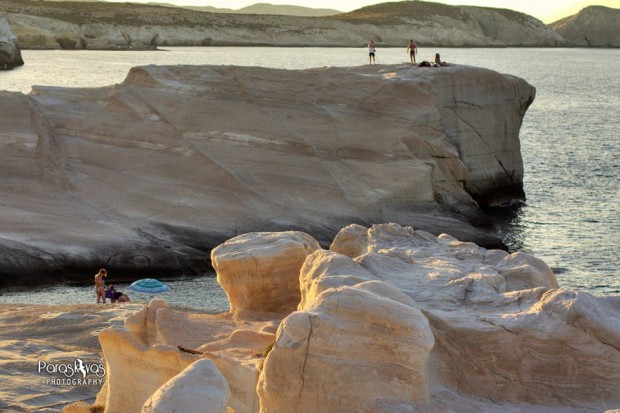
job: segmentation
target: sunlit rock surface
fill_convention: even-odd
[[[296,71],[245,67],[182,66],[133,68],[123,84],[98,89],[37,87],[29,95],[0,91],[0,168],[3,209],[0,219],[0,280],[2,284],[46,283],[77,276],[105,264],[115,275],[127,277],[207,272],[210,265],[209,249],[235,235],[250,231],[300,229],[327,243],[339,229],[348,224],[395,221],[438,234],[448,227],[455,236],[485,245],[501,245],[497,238],[468,224],[469,219],[480,218],[473,200],[492,205],[522,196],[522,165],[518,135],[524,113],[534,98],[535,89],[521,79],[483,69],[461,66],[423,68],[406,65],[316,69]]]
[[[279,327],[277,339],[265,362],[258,388],[261,404],[261,412],[282,413],[293,411],[304,412],[371,412],[378,399],[410,403],[427,403],[430,399],[427,363],[434,340],[427,320],[413,301],[389,285],[376,281],[349,287],[341,287],[327,290],[313,301],[312,305],[287,317]]]
[[[207,359],[202,359],[193,363],[176,376],[160,387],[147,401],[140,412],[145,413],[166,413],[193,412],[226,413],[230,391],[226,381],[212,361]]]
[[[231,393],[227,406],[237,413],[297,412],[302,413],[353,411],[373,413],[457,411],[462,412],[598,412],[620,407],[620,296],[595,297],[589,294],[557,288],[557,281],[544,262],[526,254],[487,249],[442,233],[438,238],[427,232],[394,224],[383,224],[365,228],[356,224],[343,229],[328,250],[318,249],[308,255],[299,272],[300,299],[297,310],[288,315],[260,310],[261,297],[249,296],[256,310],[216,315],[170,309],[163,300],[155,300],[128,318],[123,326],[116,325],[99,333],[108,374],[96,402],[106,406],[107,413],[140,411],[143,404],[170,378],[190,375],[184,371],[193,361],[208,357],[226,380]],[[273,262],[274,254],[266,255],[262,246],[269,247],[281,234],[252,234],[245,253],[257,262],[256,280],[270,284],[270,269],[260,261]],[[190,399],[169,394],[166,404],[173,410]],[[281,257],[286,264],[288,252],[284,247]],[[190,397],[200,398],[199,390]]]
[[[284,232],[280,233],[251,233],[238,236],[216,247],[212,252],[212,262],[217,274],[218,282],[225,290],[230,303],[230,311],[234,313],[241,311],[289,313],[295,310],[300,300],[299,279],[299,271],[308,255],[320,248],[318,242],[304,232]]]
[[[9,70],[24,64],[21,54],[20,45],[16,36],[12,32],[9,24],[7,20],[7,14],[0,12],[0,70]]]

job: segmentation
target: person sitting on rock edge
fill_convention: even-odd
[[[442,66],[448,66],[447,62],[442,62],[439,53],[436,53],[435,57],[435,61],[434,63],[435,67]]]

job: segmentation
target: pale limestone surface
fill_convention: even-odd
[[[583,9],[575,15],[560,20],[550,25],[554,30],[565,38],[575,46],[588,47],[620,47],[620,9],[600,6],[590,6]]]
[[[48,371],[47,366],[66,365],[74,366],[79,358],[86,365],[104,365],[97,336],[100,331],[113,325],[121,325],[129,315],[140,309],[140,305],[130,303],[118,305],[75,304],[65,305],[30,305],[0,304],[0,412],[56,412],[64,406],[78,400],[93,401],[104,379],[94,374],[94,367],[85,377],[89,384],[63,385],[61,380],[76,379],[84,379],[81,373],[65,375],[52,368]],[[40,361],[46,363],[40,371],[39,367]]]
[[[171,379],[163,385],[147,400],[142,409],[141,413],[195,413],[199,412],[210,413],[227,413],[228,400],[230,396],[230,390],[225,379],[211,360],[202,359],[193,363],[176,376]]]
[[[211,255],[212,264],[217,274],[218,282],[226,292],[230,305],[230,312],[235,313],[239,311],[289,313],[295,310],[300,300],[299,279],[299,271],[307,256],[320,248],[318,242],[304,232],[282,232],[280,233],[254,233],[244,234],[229,240],[212,250]]]
[[[7,20],[7,13],[0,13],[0,70],[9,70],[24,64],[21,54],[20,45],[16,36],[12,33],[11,28]]]
[[[338,230],[349,223],[400,222],[438,234],[448,227],[458,238],[498,245],[500,240],[466,222],[478,212],[472,198],[492,205],[521,195],[522,167],[518,134],[524,113],[534,98],[535,89],[521,79],[478,68],[459,66],[420,68],[407,65],[316,69],[296,71],[243,67],[187,66],[133,68],[123,84],[95,89],[36,87],[31,95],[0,92],[0,176],[11,177],[0,182],[4,205],[0,220],[0,274],[21,273],[21,282],[36,283],[49,278],[67,278],[105,262],[113,273],[203,273],[210,267],[208,250],[228,238],[248,231],[301,229],[322,241],[330,241]]]
[[[256,388],[262,363],[264,349],[274,339],[276,329],[283,315],[267,317],[239,317],[230,313],[218,314],[190,313],[169,308],[163,300],[152,300],[148,305],[128,318],[123,326],[118,326],[101,333],[100,340],[109,373],[105,383],[97,397],[97,402],[106,406],[106,413],[127,413],[138,412],[152,395],[165,383],[183,372],[191,363],[203,358],[209,358],[225,378],[230,391],[230,398],[226,406],[238,413],[257,412],[259,404]],[[171,400],[169,406],[175,404]]]
[[[523,403],[589,410],[616,407],[620,404],[620,296],[598,298],[585,293],[555,289],[557,283],[544,263],[520,253],[508,255],[459,241],[446,235],[436,238],[427,233],[393,225],[382,225],[370,228],[359,250],[366,246],[366,252],[354,258],[365,278],[370,273],[400,289],[417,303],[429,321],[435,338],[429,368],[433,385],[451,389],[465,395],[473,395],[501,403]],[[510,291],[520,286],[530,289]],[[353,272],[350,264],[347,273]]]
[[[265,361],[258,388],[262,413],[317,412],[370,412],[378,399],[405,402],[426,403],[430,400],[427,363],[434,340],[427,319],[416,307],[414,302],[387,283],[372,281],[352,287],[342,287],[327,290],[316,298],[310,306],[285,318],[279,328],[275,344]]]

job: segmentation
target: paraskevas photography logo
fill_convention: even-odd
[[[77,357],[73,362],[63,363],[50,363],[40,360],[37,367],[38,373],[48,375],[45,380],[45,384],[59,386],[99,386],[103,384],[106,371],[104,365],[100,363],[88,363]]]

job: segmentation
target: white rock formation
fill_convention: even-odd
[[[555,289],[557,282],[544,263],[521,253],[509,255],[461,242],[449,236],[434,237],[427,233],[392,225],[382,225],[370,228],[357,249],[367,251],[354,259],[368,272],[400,289],[416,302],[430,322],[435,340],[429,367],[435,388],[450,388],[462,394],[469,394],[503,403],[524,403],[571,408],[611,408],[620,404],[620,325],[617,321],[620,309],[620,297],[597,298],[588,294]],[[348,250],[352,251],[350,237],[346,237]],[[333,249],[344,249],[335,242]]]
[[[229,313],[216,315],[171,310],[163,300],[152,300],[149,305],[127,318],[124,325],[103,331],[99,337],[106,362],[106,381],[97,398],[97,403],[105,406],[105,413],[138,413],[144,405],[154,412],[183,405],[195,413],[180,398],[186,383],[191,382],[196,372],[184,370],[193,363],[204,358],[210,359],[225,378],[225,383],[209,372],[209,377],[220,383],[215,387],[228,387],[231,395],[226,405],[238,413],[258,412],[259,404],[256,389],[265,348],[274,338],[276,329],[283,316],[245,318]],[[189,392],[196,397],[193,401],[183,398],[187,403],[197,403],[205,394],[204,389]],[[199,369],[214,369],[201,363]]]
[[[512,412],[533,411],[551,413],[602,411],[620,406],[620,296],[596,297],[583,293],[561,290],[545,263],[526,254],[486,249],[442,233],[438,238],[429,233],[394,224],[384,224],[365,228],[355,224],[342,230],[328,251],[319,248],[307,257],[299,273],[300,302],[297,310],[285,318],[260,311],[211,315],[173,311],[159,300],[129,318],[123,327],[117,326],[100,333],[108,368],[107,382],[97,400],[109,413],[138,411],[146,399],[171,377],[183,371],[191,359],[204,357],[212,360],[225,378],[231,392],[229,407],[237,413],[274,413],[355,412],[374,413],[455,411],[464,412]],[[250,242],[233,242],[227,247],[239,256],[245,246],[248,260],[254,259],[259,269],[254,275],[255,282],[272,283],[270,269],[260,261],[274,262],[273,252],[264,254],[281,234],[249,234]],[[167,392],[170,409],[184,405],[183,398]],[[263,364],[263,348],[276,339]],[[284,248],[281,256],[285,263],[290,252]],[[199,390],[190,397],[201,398]]]
[[[314,300],[312,305],[287,317],[280,326],[275,344],[265,361],[258,388],[262,413],[319,412],[371,412],[377,400],[424,403],[430,400],[427,363],[433,343],[433,337],[427,320],[417,308],[414,302],[388,284],[374,281],[369,284],[328,289]]]
[[[202,359],[193,363],[180,373],[160,387],[146,402],[142,409],[141,413],[195,413],[199,412],[212,413],[227,413],[228,400],[230,396],[230,390],[226,381],[212,361],[207,359]]]
[[[0,274],[22,273],[21,282],[37,282],[39,278],[67,276],[65,268],[90,270],[104,261],[113,273],[191,272],[202,273],[209,267],[208,249],[237,234],[255,230],[302,229],[320,240],[331,240],[338,229],[353,222],[402,222],[436,233],[448,227],[461,239],[500,243],[497,239],[463,222],[463,214],[476,213],[472,198],[492,205],[521,195],[522,167],[518,135],[523,116],[536,91],[523,80],[484,69],[465,67],[420,68],[408,66],[330,68],[296,71],[241,67],[178,66],[134,68],[122,85],[93,89],[37,87],[32,95],[0,92],[0,175],[12,179],[0,181],[4,206],[0,227]],[[0,284],[15,279],[0,276]]]
[[[8,22],[6,13],[0,13],[0,70],[8,70],[24,64],[21,53],[20,45],[16,36],[12,32]]]
[[[580,11],[578,14],[564,18],[550,25],[554,30],[576,46],[585,47],[620,47],[620,9],[600,6],[589,6]]]
[[[240,311],[289,313],[295,310],[301,298],[299,287],[299,271],[307,256],[320,248],[319,243],[307,234],[300,232],[283,232],[281,233],[249,233],[231,239],[212,250],[211,254],[213,266],[217,273],[218,281],[225,291],[229,300],[231,312],[236,313]]]

